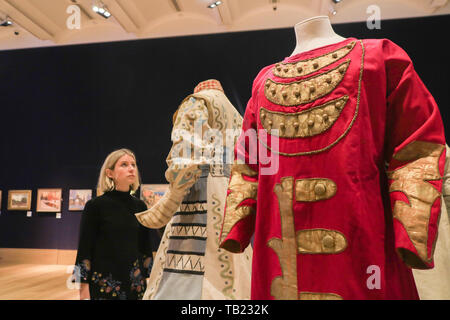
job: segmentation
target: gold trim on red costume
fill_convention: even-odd
[[[340,295],[332,293],[325,293],[307,292],[300,292],[299,295],[299,300],[343,300],[343,299]]]
[[[348,133],[352,127],[357,117],[359,110],[360,99],[361,91],[361,84],[363,75],[364,65],[365,49],[362,41],[359,40],[362,49],[361,62],[360,72],[359,76],[358,85],[357,99],[355,112],[351,121],[349,125],[341,135],[335,140],[331,143],[326,146],[326,147],[314,150],[307,151],[293,152],[292,153],[282,152],[278,150],[274,150],[258,137],[259,140],[263,146],[275,153],[285,156],[293,157],[296,156],[308,155],[320,153],[325,151],[333,147],[343,139]]]
[[[268,78],[265,84],[265,97],[271,102],[278,105],[287,106],[295,106],[306,103],[312,102],[328,94],[334,90],[343,79],[350,64],[349,58],[347,61],[343,62],[336,67],[328,71],[306,79],[294,82],[286,83],[280,83]]]
[[[242,176],[247,176],[252,177],[257,176],[258,173],[245,164],[239,164],[235,163],[232,167],[231,172],[231,179],[228,187],[229,193],[226,199],[226,204],[224,220],[220,243],[224,244],[221,246],[228,251],[235,252],[236,248],[232,248],[226,243],[228,242],[223,243],[228,234],[236,223],[253,213],[255,213],[255,208],[252,206],[241,205],[244,200],[250,199],[257,200],[257,194],[258,184],[259,183],[245,180]]]
[[[342,252],[347,248],[347,241],[343,233],[335,230],[323,229],[316,229],[298,230],[296,233],[297,244],[298,248],[298,252],[302,254],[334,254]]]
[[[293,210],[292,204],[293,198],[293,193],[294,177],[285,177],[281,179],[281,183],[277,183],[273,189],[278,199],[281,223],[281,235],[282,239],[276,238],[272,238],[268,241],[267,245],[275,251],[279,259],[282,275],[274,278],[271,287],[271,295],[277,300],[298,300],[297,269],[297,246],[295,236],[295,232]]]
[[[313,202],[332,198],[336,194],[337,190],[337,184],[330,179],[324,178],[310,178],[308,179],[298,179],[295,183],[295,187],[296,201],[309,202]]]
[[[333,100],[312,108],[295,113],[287,113],[268,110],[268,109],[261,107],[260,112],[260,121],[265,130],[270,134],[284,138],[301,138],[314,136],[322,133],[329,129],[335,123],[345,106],[349,97],[347,95]],[[277,129],[278,131],[272,132],[273,129]]]
[[[350,53],[354,47],[357,41],[354,41],[338,49],[314,58],[307,59],[298,61],[293,63],[277,63],[273,69],[273,74],[278,77],[283,78],[290,78],[304,76],[308,75],[321,69],[327,66],[344,57]]]
[[[408,164],[398,169],[388,172],[388,177],[394,180],[389,189],[390,193],[398,191],[403,193],[408,199],[409,204],[399,200],[395,201],[393,212],[393,216],[403,225],[412,243],[417,251],[417,255],[406,249],[399,248],[398,252],[406,264],[414,268],[426,268],[425,263],[430,263],[433,257],[434,245],[430,253],[428,250],[428,226],[431,214],[431,210],[434,203],[442,194],[431,184],[428,181],[440,180],[442,177],[439,171],[439,160],[442,153],[445,149],[444,145],[421,141],[413,141],[394,155],[393,158],[398,161],[408,162]]]

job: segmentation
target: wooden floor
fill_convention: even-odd
[[[74,266],[58,265],[49,265],[17,264],[0,264],[0,300],[79,300],[79,292],[69,280]]]

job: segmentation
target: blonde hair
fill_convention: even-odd
[[[117,162],[122,156],[127,155],[133,157],[135,161],[137,161],[135,156],[133,152],[128,149],[123,148],[118,150],[111,152],[106,158],[101,168],[98,182],[97,187],[102,193],[114,190],[115,186],[113,179],[109,178],[106,173],[106,169],[114,170],[115,166]],[[136,178],[135,182],[130,186],[132,194],[139,188],[140,184],[140,175],[136,164]]]

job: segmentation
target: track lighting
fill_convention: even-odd
[[[9,26],[13,24],[9,17],[7,17],[3,19],[0,19],[0,26],[5,27]]]
[[[211,9],[216,7],[220,5],[221,3],[222,5],[222,1],[216,1],[213,3],[209,4],[211,5],[206,6]]]
[[[331,3],[329,5],[329,14],[333,15],[333,16],[337,14],[337,10],[336,10],[335,6],[341,2],[341,0],[331,0]]]
[[[111,14],[108,10],[106,6],[101,3],[99,4],[95,4],[92,6],[92,10],[97,13],[103,17],[107,19],[111,16]]]

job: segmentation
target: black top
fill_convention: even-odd
[[[156,251],[158,245],[150,239],[156,231],[144,227],[140,225],[134,214],[148,209],[145,203],[126,192],[122,192],[114,190],[87,202],[81,218],[79,246],[76,261],[79,272],[79,281],[85,283],[89,283],[89,287],[91,299],[141,299],[146,289],[146,279],[149,275],[152,264],[152,251]]]

